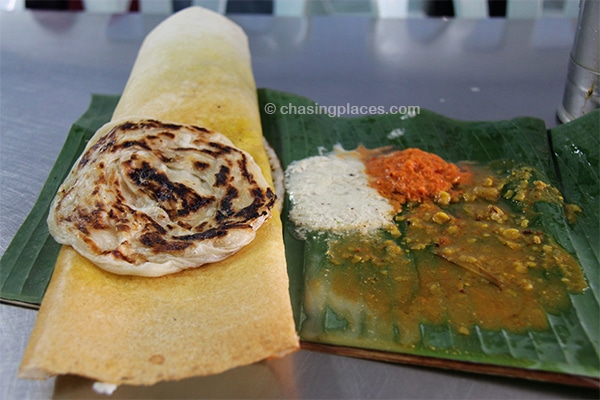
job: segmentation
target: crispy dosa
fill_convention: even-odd
[[[150,385],[156,382],[217,373],[235,367],[286,354],[298,348],[298,340],[292,315],[280,216],[276,212],[257,232],[254,240],[232,256],[216,263],[170,275],[154,278],[111,274],[97,267],[68,246],[62,248],[20,368],[20,377],[40,379],[59,374],[76,374],[112,384]],[[125,120],[129,118],[149,118],[206,127],[226,135],[234,144],[252,155],[268,181],[272,183],[268,158],[263,142],[257,99],[246,35],[239,27],[221,15],[196,7],[191,7],[171,16],[152,31],[144,41],[121,99],[114,113],[113,120]]]

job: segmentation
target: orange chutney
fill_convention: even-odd
[[[371,185],[378,190],[381,195],[389,200],[394,206],[398,207],[407,202],[421,202],[426,199],[434,197],[443,191],[451,193],[458,184],[468,184],[472,177],[468,170],[461,170],[457,165],[447,162],[437,155],[414,148],[407,149],[370,157],[365,160],[366,172],[371,178]]]

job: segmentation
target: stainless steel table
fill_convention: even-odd
[[[419,106],[459,119],[504,119],[525,115],[543,118],[550,127],[557,123],[555,112],[561,100],[569,53],[575,30],[575,21],[562,19],[522,20],[451,20],[437,19],[383,20],[353,17],[275,18],[264,16],[233,17],[249,34],[257,85],[304,95],[325,106]],[[0,101],[0,249],[2,253],[30,210],[63,143],[70,126],[87,108],[91,93],[121,93],[144,35],[165,17],[132,14],[115,16],[57,12],[0,13]],[[113,398],[171,397],[176,398],[465,398],[597,398],[599,392],[551,384],[399,365],[327,355],[303,350],[281,360],[264,362],[211,377],[193,379],[146,388],[119,388]],[[37,382],[16,379],[16,372],[37,312],[4,304],[0,306],[0,399],[103,397],[90,391],[90,381],[73,377]]]

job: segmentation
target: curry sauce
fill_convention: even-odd
[[[460,335],[470,335],[477,328],[520,333],[530,329],[543,330],[548,328],[548,313],[557,314],[571,306],[570,293],[581,293],[587,286],[582,269],[576,258],[563,248],[545,231],[537,204],[547,203],[568,209],[564,215],[576,215],[578,207],[565,204],[560,192],[541,178],[533,168],[505,160],[484,165],[472,163],[452,164],[451,174],[432,172],[439,177],[448,177],[449,184],[417,198],[404,195],[404,201],[398,201],[401,193],[395,193],[392,202],[397,208],[394,225],[368,235],[350,230],[344,234],[325,234],[314,240],[323,242],[324,258],[307,262],[304,306],[307,317],[302,326],[301,336],[309,340],[343,333],[350,341],[370,338],[379,341],[378,349],[400,345],[414,345],[420,341],[422,325],[447,325]],[[395,179],[394,174],[385,175],[380,163],[375,185],[386,198],[398,188],[398,182],[384,182]]]

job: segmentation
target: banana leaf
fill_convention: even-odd
[[[503,330],[494,331],[477,328],[476,334],[467,336],[458,334],[447,325],[421,325],[421,341],[418,345],[390,351],[384,339],[376,339],[356,350],[354,337],[327,334],[344,330],[345,321],[327,304],[322,304],[322,335],[310,336],[305,348],[369,358],[508,375],[594,386],[598,387],[599,367],[599,326],[598,275],[599,223],[598,134],[600,130],[600,112],[594,112],[569,124],[548,131],[541,120],[526,117],[503,121],[458,121],[424,110],[416,115],[381,115],[352,118],[337,118],[316,111],[319,107],[311,100],[282,92],[260,91],[260,103],[265,107],[262,117],[264,134],[279,155],[284,168],[294,161],[331,150],[337,143],[346,149],[353,149],[362,144],[368,148],[391,146],[398,148],[416,147],[436,154],[449,161],[471,160],[485,163],[500,159],[517,160],[535,168],[546,181],[561,189],[567,203],[575,203],[583,209],[574,225],[568,223],[562,207],[550,204],[538,204],[544,229],[554,237],[559,244],[577,257],[584,270],[590,289],[581,294],[570,295],[572,306],[558,315],[548,314],[550,329],[541,331],[529,330],[524,333],[513,333]],[[284,219],[287,257],[296,322],[302,335],[302,325],[308,320],[303,305],[303,292],[309,283],[304,275],[325,267],[328,236],[323,234],[307,235],[305,242],[295,239],[291,222]],[[287,200],[284,217],[291,204]]]
[[[323,149],[331,150],[337,143],[350,150],[361,144],[369,148],[392,145],[398,148],[415,147],[437,154],[449,161],[469,160],[483,162],[507,158],[521,161],[535,168],[550,182],[561,189],[567,201],[577,204],[583,209],[575,224],[567,224],[563,213],[551,213],[545,225],[561,245],[575,254],[583,267],[590,289],[580,295],[571,295],[572,307],[560,315],[549,315],[550,329],[519,334],[479,329],[476,336],[458,337],[448,326],[422,326],[422,345],[399,353],[376,348],[351,348],[340,343],[305,343],[303,347],[353,356],[520,377],[526,371],[525,377],[597,387],[600,368],[599,343],[599,302],[598,274],[599,268],[598,169],[598,139],[600,113],[596,112],[565,125],[549,130],[541,120],[526,117],[505,121],[457,121],[423,109],[417,115],[385,114],[352,118],[332,117],[324,113],[314,113],[317,104],[306,98],[262,88],[258,92],[264,135],[278,155],[284,169],[293,161],[317,154]],[[0,299],[5,302],[38,307],[50,278],[59,247],[48,234],[45,221],[50,203],[59,185],[95,130],[109,119],[119,97],[94,95],[88,110],[71,128],[63,149],[33,209],[0,260]],[[304,319],[302,308],[305,267],[323,257],[323,237],[315,236],[303,241],[296,240],[285,212],[290,205],[286,198],[284,213],[284,236],[290,281],[290,292],[297,325],[300,330]],[[283,113],[291,105],[308,113]],[[336,318],[330,315],[329,326],[335,330]]]
[[[60,247],[49,234],[46,222],[50,205],[60,185],[83,150],[87,142],[99,127],[110,120],[113,111],[120,96],[93,95],[87,111],[72,125],[62,149],[33,207],[7,248],[0,261],[0,299],[5,302],[35,308],[39,306],[49,282]]]

